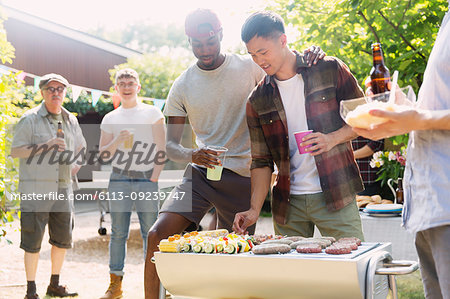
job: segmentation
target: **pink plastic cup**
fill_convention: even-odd
[[[305,150],[310,147],[311,147],[311,145],[303,146],[299,145],[302,143],[302,139],[309,134],[313,132],[312,130],[305,130],[307,131],[302,131],[296,132],[294,133],[299,151],[300,154],[304,154],[309,153],[311,153]]]

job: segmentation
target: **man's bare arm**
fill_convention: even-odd
[[[372,115],[386,118],[390,120],[371,129],[366,129],[352,128],[356,133],[367,138],[374,140],[395,136],[407,133],[414,130],[450,130],[450,110],[441,110],[435,111],[410,109],[410,110],[399,112],[394,112],[378,110],[373,110],[369,112]]]
[[[10,154],[12,158],[26,158],[30,157],[31,154],[36,155],[38,155],[47,150],[53,146],[56,146],[58,151],[64,151],[65,149],[65,142],[63,138],[58,138],[56,137],[44,143],[32,145],[26,145],[18,147],[15,147],[11,148],[11,152]]]
[[[245,234],[248,227],[254,224],[257,220],[265,199],[269,190],[271,181],[272,171],[270,167],[264,167],[262,168],[256,168],[251,170],[251,206],[249,210],[242,212],[236,214],[233,224],[233,230],[240,234]]]
[[[183,133],[186,117],[168,117],[168,124],[166,141],[166,151],[169,158],[170,159],[177,162],[192,162],[196,164],[211,168],[215,165],[220,165],[220,164],[216,155],[216,152],[204,148],[190,149],[186,148],[181,145],[181,138]]]

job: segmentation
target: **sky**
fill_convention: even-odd
[[[210,8],[217,13],[222,22],[224,32],[223,47],[234,47],[240,45],[240,29],[250,11],[261,8],[265,1],[261,0],[149,0],[51,0],[0,0],[3,4],[42,18],[82,31],[102,26],[113,29],[121,28],[132,22],[143,21],[158,24],[165,24],[174,23],[184,28],[184,19],[188,13],[196,8]]]

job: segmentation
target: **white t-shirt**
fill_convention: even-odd
[[[179,116],[188,117],[196,137],[197,146],[201,147],[209,145],[222,146],[229,148],[224,163],[224,167],[249,178],[251,161],[250,148],[250,139],[246,119],[246,102],[247,98],[256,85],[264,76],[264,71],[252,61],[250,57],[233,54],[226,54],[224,63],[215,70],[202,70],[195,63],[176,79],[169,93],[164,112],[165,116]]]
[[[288,127],[290,160],[290,194],[310,194],[322,192],[318,171],[316,166],[314,157],[309,154],[299,154],[299,152],[294,133],[300,131],[308,130],[305,108],[304,86],[304,82],[301,75],[297,74],[291,78],[283,81],[275,80],[281,96],[286,115]]]
[[[114,134],[114,138],[119,135],[120,131],[126,129],[134,129],[134,141],[135,151],[130,158],[131,149],[125,149],[123,143],[119,146],[112,162],[112,166],[122,169],[140,171],[147,171],[153,168],[154,164],[153,160],[157,150],[153,140],[152,125],[164,117],[161,111],[157,107],[138,102],[135,107],[126,109],[121,106],[115,110],[110,112],[104,116],[100,128],[105,132]],[[123,157],[122,159],[119,152],[123,152]]]

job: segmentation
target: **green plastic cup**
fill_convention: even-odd
[[[207,179],[211,180],[212,181],[220,181],[221,179],[223,168],[223,164],[225,159],[226,153],[228,150],[227,148],[219,146],[207,146],[207,149],[210,150],[216,151],[218,155],[217,156],[219,160],[220,160],[222,164],[220,165],[215,165],[214,168],[207,168]]]

